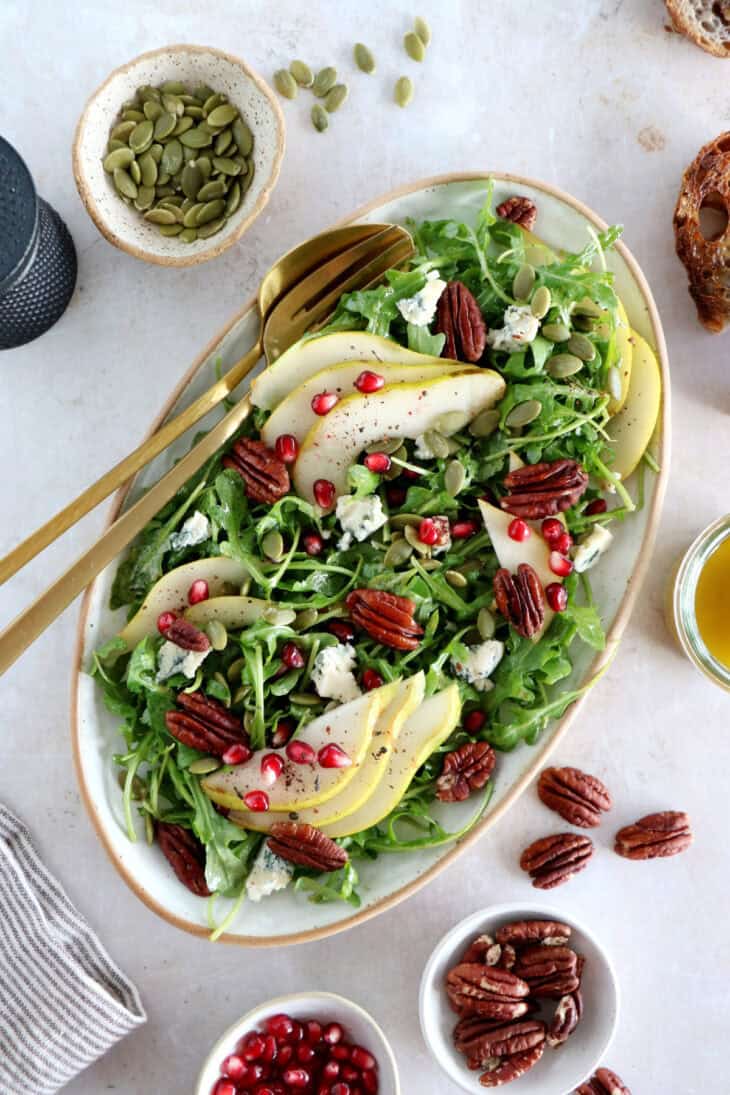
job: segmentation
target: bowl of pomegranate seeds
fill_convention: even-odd
[[[211,1050],[198,1079],[196,1095],[348,1095],[400,1095],[401,1090],[395,1058],[383,1031],[369,1014],[356,1004],[338,995],[322,992],[312,992],[277,998],[252,1009],[226,1031]]]
[[[421,1030],[431,1054],[453,1082],[465,1091],[475,1093],[514,1082],[521,1095],[564,1095],[581,1085],[602,1061],[615,1032],[619,1008],[619,991],[615,971],[601,943],[588,928],[554,908],[529,904],[503,904],[476,912],[451,929],[435,947],[422,976],[419,1003]]]

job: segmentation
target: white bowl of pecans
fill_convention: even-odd
[[[498,905],[474,913],[450,930],[438,943],[424,971],[420,989],[419,1008],[421,1028],[429,1050],[446,1074],[464,1091],[477,1093],[512,1082],[521,1095],[567,1095],[586,1081],[600,1064],[615,1032],[619,1009],[619,992],[615,971],[602,945],[585,926],[549,907],[527,903]]]

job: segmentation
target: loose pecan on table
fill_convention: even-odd
[[[541,999],[558,999],[579,989],[579,978],[577,972],[577,954],[571,949],[564,946],[546,946],[539,944],[528,948],[519,955],[513,972],[529,984],[531,996]]]
[[[210,893],[205,880],[205,849],[195,837],[191,831],[179,825],[162,822],[157,822],[155,830],[157,840],[161,850],[173,869],[178,879],[191,892],[197,896],[208,897]]]
[[[623,857],[634,860],[643,860],[676,855],[686,850],[692,842],[693,837],[688,816],[685,812],[665,811],[649,815],[622,829],[616,834],[614,850]]]
[[[555,1012],[548,1028],[546,1041],[549,1047],[556,1048],[565,1043],[576,1028],[582,1016],[583,1005],[580,989],[576,990],[560,998]]]
[[[537,785],[538,795],[543,803],[573,825],[584,828],[599,826],[603,813],[612,807],[611,795],[603,783],[597,778],[574,767],[549,767],[542,772]]]
[[[481,1085],[488,1088],[501,1086],[517,1079],[534,1067],[542,1056],[545,1046],[545,1041],[531,1049],[503,1059],[497,1058],[491,1059],[490,1064],[479,1079]]]
[[[467,1067],[472,1070],[476,1070],[487,1067],[490,1059],[511,1057],[516,1054],[523,1053],[546,1042],[546,1025],[542,1020],[528,1019],[496,1027],[467,1042],[462,1040],[458,1048],[467,1058]]]
[[[508,492],[500,501],[501,508],[517,517],[537,520],[563,512],[575,505],[588,487],[589,477],[581,465],[573,459],[562,459],[551,462],[545,462],[514,469],[505,476],[504,484]]]
[[[166,727],[172,736],[189,747],[217,756],[222,757],[232,745],[241,744],[248,746],[249,740],[240,718],[233,714],[218,701],[199,691],[192,693],[179,692],[176,700],[179,710],[166,711],[165,718]]]
[[[353,622],[362,629],[372,638],[384,645],[395,649],[411,651],[417,648],[423,631],[415,621],[414,616],[416,606],[412,600],[385,591],[366,589],[357,589],[350,592],[345,601]]]
[[[461,281],[450,281],[438,300],[436,318],[436,330],[446,336],[442,357],[473,363],[479,361],[485,349],[487,328],[478,304],[470,290]]]
[[[620,1078],[611,1070],[607,1068],[599,1068],[587,1083],[580,1085],[576,1090],[575,1095],[631,1095],[630,1091]]]
[[[276,822],[271,828],[268,846],[272,852],[291,863],[324,872],[336,871],[344,866],[348,859],[347,852],[317,828],[307,823],[299,822]]]
[[[485,1018],[506,1021],[516,1019],[526,1014],[529,1008],[526,998],[530,992],[527,983],[509,971],[474,963],[461,963],[449,971],[446,980],[446,990],[452,1009],[461,1016],[475,1015]]]
[[[496,757],[493,748],[486,742],[468,742],[445,756],[442,773],[436,784],[438,799],[443,802],[463,801],[474,791],[481,790],[487,783],[495,767]]]
[[[520,861],[521,868],[531,875],[534,888],[549,889],[564,883],[586,867],[594,851],[593,843],[588,836],[570,833],[562,833],[545,837],[535,841],[523,852]]]
[[[500,204],[496,210],[498,216],[511,221],[530,231],[534,228],[537,217],[537,207],[531,199],[523,196],[512,196]]]
[[[184,618],[178,617],[170,624],[165,633],[165,638],[182,649],[201,653],[210,650],[210,641],[205,633]]]
[[[288,493],[290,486],[290,478],[286,465],[263,441],[240,437],[233,445],[222,461],[224,467],[237,471],[244,481],[247,496],[254,501],[272,504]]]
[[[528,564],[524,563],[519,565],[517,573],[513,575],[506,569],[502,568],[497,571],[494,578],[494,592],[498,610],[523,638],[530,638],[538,632],[544,623],[545,613],[544,591],[535,570]]]
[[[573,930],[567,925],[560,922],[548,920],[523,920],[506,925],[498,929],[496,933],[497,942],[504,944],[512,944],[516,945],[540,943],[561,946],[568,942]]]

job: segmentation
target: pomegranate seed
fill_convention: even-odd
[[[561,577],[565,577],[570,574],[573,569],[573,563],[568,559],[557,551],[553,549],[549,556],[549,567],[553,573]]]
[[[339,398],[337,393],[324,391],[314,396],[311,401],[311,407],[314,413],[320,416],[324,416],[330,412],[338,402]]]
[[[565,530],[560,536],[556,538],[550,546],[556,551],[563,555],[567,555],[573,545],[573,537]]]
[[[302,1042],[297,1046],[296,1055],[298,1061],[303,1064],[308,1064],[315,1058],[315,1050],[311,1045],[306,1042]]]
[[[420,521],[418,528],[418,537],[420,542],[429,545],[435,545],[439,538],[439,531],[436,524],[432,518],[426,517]]]
[[[299,449],[298,443],[295,437],[290,434],[282,434],[275,440],[275,451],[279,459],[286,464],[291,464],[295,462],[297,458]]]
[[[310,1020],[305,1023],[305,1036],[310,1045],[315,1045],[319,1044],[322,1038],[322,1026],[317,1020]]]
[[[261,774],[262,782],[267,786],[271,786],[276,782],[283,772],[284,763],[280,755],[272,753],[264,756],[261,762]]]
[[[515,518],[510,523],[508,527],[508,535],[513,541],[522,542],[528,539],[531,535],[531,529],[527,522],[520,518]]]
[[[286,1039],[291,1036],[294,1028],[293,1020],[289,1016],[284,1013],[278,1013],[268,1018],[264,1024],[266,1032],[278,1039]]]
[[[244,806],[251,812],[266,812],[269,808],[269,800],[268,795],[263,791],[255,790],[246,793],[243,797]]]
[[[261,1055],[261,1059],[266,1062],[271,1062],[277,1057],[277,1045],[276,1040],[272,1034],[263,1035],[264,1045]]]
[[[311,1081],[311,1075],[308,1069],[302,1068],[287,1068],[281,1077],[288,1086],[296,1090],[306,1088]]]
[[[368,453],[364,459],[364,465],[372,472],[380,474],[384,474],[390,470],[392,463],[390,456],[382,452]]]
[[[278,722],[272,736],[272,745],[276,748],[281,748],[290,740],[295,728],[295,724],[293,720],[284,718]]]
[[[486,721],[486,714],[480,710],[476,709],[466,714],[463,720],[463,724],[466,731],[471,734],[476,734],[482,729]]]
[[[474,535],[477,530],[475,523],[469,520],[453,522],[451,529],[451,534],[453,539],[466,539]]]
[[[407,491],[405,487],[401,484],[390,483],[386,488],[385,494],[388,505],[391,509],[396,509],[401,507],[405,502]]]
[[[361,1046],[354,1046],[351,1052],[351,1061],[359,1070],[373,1070],[376,1066],[375,1057]]]
[[[244,1087],[252,1087],[265,1078],[265,1071],[262,1065],[258,1063],[253,1063],[248,1066],[242,1082]]]
[[[198,579],[192,583],[189,589],[187,597],[189,605],[193,605],[209,599],[209,587],[207,582],[203,579]]]
[[[359,374],[354,383],[354,385],[361,393],[370,394],[379,390],[385,385],[385,377],[370,370],[365,370]]]
[[[318,755],[319,764],[324,768],[345,768],[352,765],[352,760],[347,753],[334,743],[329,743],[320,749]]]
[[[322,1072],[322,1078],[330,1080],[335,1080],[339,1077],[340,1071],[340,1064],[335,1060],[330,1059],[324,1066]]]
[[[346,1044],[337,1044],[333,1046],[330,1051],[332,1057],[340,1062],[349,1060],[350,1050],[350,1046]]]
[[[590,516],[606,513],[607,509],[607,501],[603,498],[599,497],[590,502],[583,511],[585,515]]]
[[[292,1034],[289,1040],[294,1043],[302,1041],[304,1037],[304,1026],[295,1020],[293,1020],[293,1029]]]
[[[350,623],[346,621],[337,619],[333,619],[328,622],[327,627],[328,631],[336,636],[341,643],[352,643],[355,637],[355,633],[354,629]]]
[[[378,1080],[377,1071],[369,1069],[362,1073],[361,1082],[366,1095],[377,1095],[378,1089]]]
[[[552,546],[555,540],[561,536],[565,530],[561,521],[554,517],[550,517],[543,520],[541,527],[541,531],[544,539]]]
[[[355,1083],[359,1078],[358,1070],[349,1065],[343,1065],[342,1072],[341,1071],[342,1078],[350,1083]]]
[[[277,1084],[274,1088],[268,1085],[259,1085],[254,1089],[253,1095],[277,1095],[280,1090],[281,1095],[285,1095],[285,1089]]]
[[[331,1089],[328,1083],[324,1081],[322,1081],[317,1089],[317,1095],[331,1095]]]
[[[312,532],[304,535],[303,540],[304,549],[309,556],[318,556],[323,552],[324,544],[322,537],[317,532]]]
[[[252,755],[251,749],[243,743],[236,743],[228,748],[221,758],[225,764],[234,765],[242,764],[248,761]]]
[[[177,617],[174,612],[168,611],[170,612],[164,612],[160,614],[157,620],[157,628],[160,633],[164,635],[168,630]]]
[[[402,473],[403,477],[407,479],[414,480],[421,478],[421,473],[410,468],[403,468]]]
[[[567,591],[563,585],[559,583],[550,583],[545,590],[546,598],[551,609],[555,612],[562,612],[566,609],[568,602],[568,595]]]
[[[286,1067],[292,1059],[294,1055],[294,1046],[288,1043],[286,1043],[279,1047],[277,1062],[280,1067]]]
[[[301,669],[305,664],[305,659],[299,647],[294,642],[287,642],[281,650],[281,659],[283,664],[289,669]]]
[[[324,479],[317,479],[313,486],[313,491],[316,503],[323,509],[329,509],[333,505],[335,497],[335,486],[331,481]]]
[[[374,690],[383,686],[383,677],[373,669],[368,668],[363,671],[362,678],[362,684],[366,691]]]
[[[235,1084],[226,1079],[220,1079],[215,1086],[212,1095],[237,1095],[237,1088]]]
[[[221,1071],[224,1076],[233,1080],[238,1080],[242,1078],[246,1069],[246,1064],[243,1057],[233,1054],[225,1058],[221,1066]]]
[[[295,740],[288,743],[285,750],[287,756],[293,763],[300,764],[313,764],[316,756],[315,751],[312,746],[305,742]],[[294,1028],[292,1025],[292,1032]]]
[[[351,1089],[348,1083],[339,1082],[332,1086],[331,1091],[331,1095],[350,1095]]]
[[[343,1028],[337,1023],[330,1023],[324,1028],[322,1036],[324,1042],[331,1046],[335,1046],[342,1041],[344,1034]]]
[[[251,1032],[243,1040],[241,1047],[241,1052],[244,1058],[249,1062],[258,1060],[261,1056],[264,1049],[264,1042],[262,1037],[256,1032]]]

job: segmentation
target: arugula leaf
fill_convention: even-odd
[[[435,357],[440,357],[447,337],[442,333],[432,334],[427,326],[418,326],[408,322],[407,327],[407,340],[408,348],[417,352]]]

